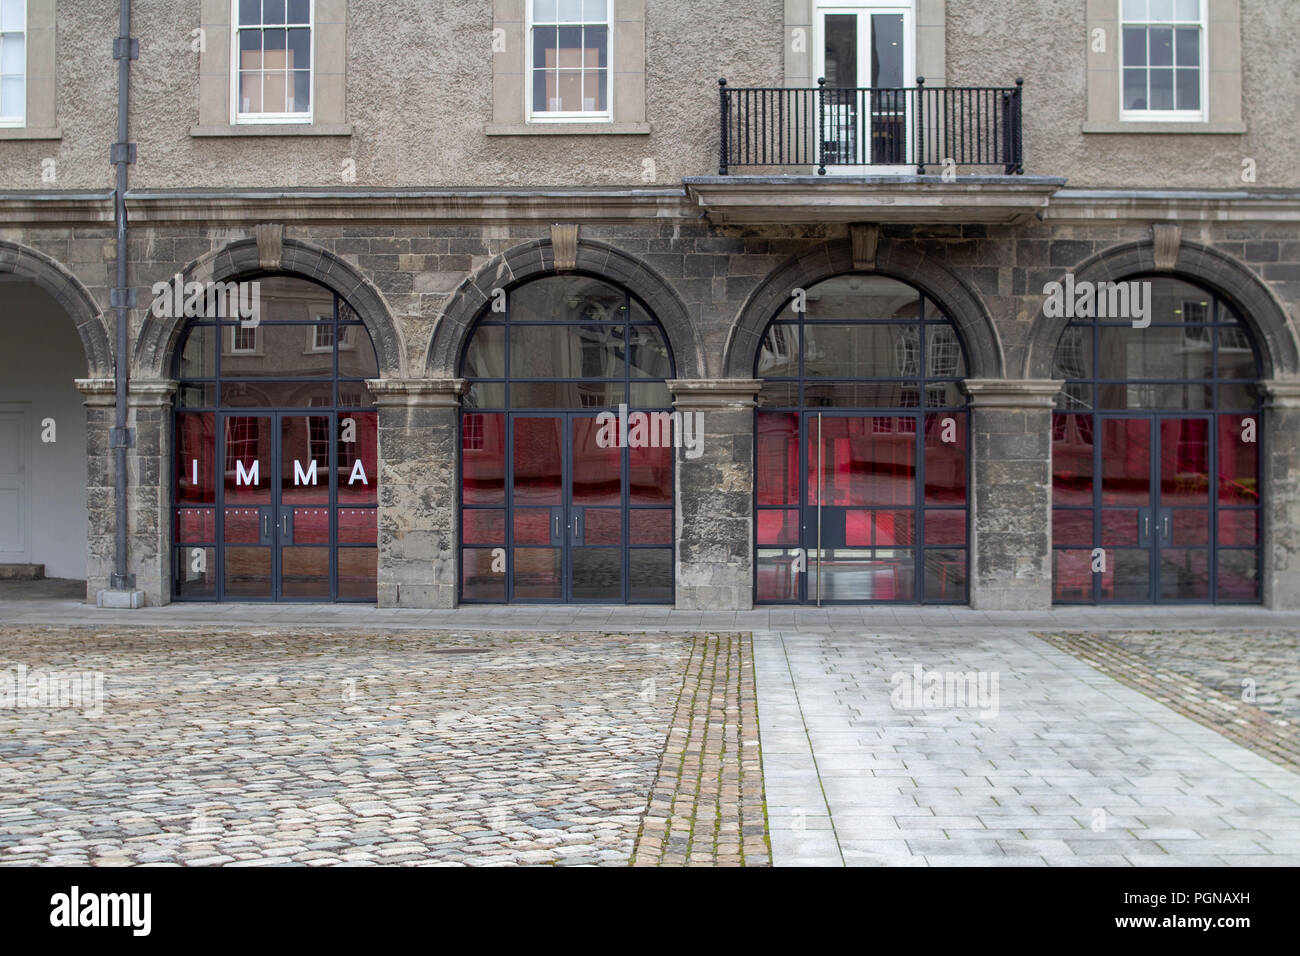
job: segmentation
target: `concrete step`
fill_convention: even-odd
[[[45,566],[41,564],[28,564],[0,563],[0,580],[39,580],[45,578]]]

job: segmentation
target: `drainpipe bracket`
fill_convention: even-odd
[[[115,37],[113,44],[113,55],[114,59],[120,59],[125,58],[131,60],[136,60],[139,56],[139,42],[138,38],[128,37]]]
[[[110,149],[110,164],[116,164],[121,163],[134,164],[136,161],[136,143],[113,143]]]
[[[137,304],[136,288],[117,289],[119,288],[110,288],[110,308],[135,308]]]
[[[110,449],[123,448],[134,448],[136,444],[135,428],[125,427],[114,427],[110,429]]]

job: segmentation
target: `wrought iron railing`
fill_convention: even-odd
[[[727,175],[733,167],[816,167],[819,175],[834,167],[911,167],[920,175],[932,169],[978,166],[1000,166],[1007,175],[1023,173],[1022,108],[1023,80],[1018,78],[1014,87],[926,87],[921,77],[914,88],[828,88],[823,77],[815,88],[731,88],[720,78],[720,175]]]

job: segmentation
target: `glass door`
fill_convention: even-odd
[[[569,600],[576,602],[617,603],[624,601],[624,521],[623,460],[625,449],[607,441],[602,444],[602,429],[595,415],[570,415],[568,522]]]
[[[1159,424],[1157,462],[1159,472],[1152,518],[1152,543],[1156,550],[1158,599],[1163,602],[1209,602],[1211,595],[1211,467],[1212,456],[1210,420],[1206,417],[1179,417],[1161,418]]]
[[[898,3],[867,6],[833,0],[818,0],[815,15],[815,73],[826,80],[820,133],[822,157],[827,172],[849,173],[908,172],[909,115],[907,91],[915,72],[911,35],[911,5]]]
[[[275,531],[278,550],[280,597],[327,600],[331,597],[331,538],[330,477],[332,469],[332,416],[328,414],[298,414],[284,413],[279,416],[278,502]]]
[[[270,601],[276,598],[276,540],[277,516],[273,481],[276,446],[275,416],[271,414],[225,414],[218,417],[220,425],[222,472],[221,532],[222,596],[243,601]]]

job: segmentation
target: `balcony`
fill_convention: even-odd
[[[713,221],[729,223],[863,221],[958,222],[1022,222],[1038,214],[1065,179],[1024,176],[1023,80],[1005,88],[916,86],[903,88],[831,88],[822,79],[816,88],[733,88],[719,79],[719,176],[686,178],[686,188]]]

